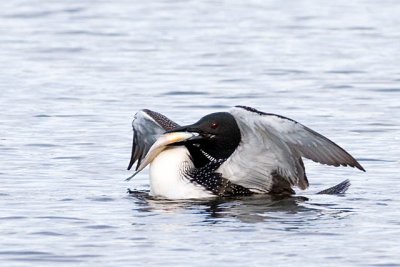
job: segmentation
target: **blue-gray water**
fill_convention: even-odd
[[[116,1],[3,1],[0,15],[0,266],[38,265],[125,266],[153,265],[174,266],[400,266],[400,160],[400,1]],[[353,154],[366,169],[366,174],[354,169],[323,166],[307,161],[306,165],[311,187],[297,194],[303,197],[274,202],[265,197],[214,201],[164,201],[151,199],[146,195],[149,189],[146,170],[129,183],[123,180],[132,173],[126,170],[130,155],[132,117],[138,109],[149,108],[163,113],[180,123],[191,123],[210,112],[223,111],[238,103],[293,118],[329,137]],[[333,185],[347,178],[353,183],[345,196],[314,195],[317,191]],[[126,192],[128,187],[141,191],[130,197]]]

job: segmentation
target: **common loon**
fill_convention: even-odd
[[[327,165],[338,166],[350,166],[365,171],[363,167],[346,151],[330,140],[309,128],[289,118],[274,114],[262,112],[250,107],[242,106],[236,106],[228,112],[219,112],[206,115],[197,122],[186,126],[181,126],[159,113],[146,109],[139,111],[132,122],[133,130],[133,141],[131,158],[128,170],[137,162],[136,171],[129,180],[150,164],[150,195],[171,199],[183,199],[202,198],[218,196],[240,196],[261,193],[279,195],[291,195],[296,192],[291,188],[296,186],[303,190],[309,186],[302,157]]]

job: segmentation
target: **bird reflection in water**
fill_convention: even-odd
[[[340,208],[331,203],[316,203],[309,198],[304,196],[291,196],[287,197],[268,195],[263,194],[241,197],[231,197],[196,200],[168,200],[151,197],[147,191],[133,190],[128,190],[129,196],[135,200],[135,204],[139,208],[135,209],[140,212],[167,213],[180,214],[188,211],[195,214],[204,214],[202,222],[215,224],[224,222],[228,219],[235,219],[245,223],[256,223],[277,220],[289,221],[300,220],[299,214],[305,216],[304,220],[310,220],[319,219],[325,215],[333,216],[341,218],[346,215],[351,211],[347,208]],[[317,198],[331,197],[333,196],[313,195]]]

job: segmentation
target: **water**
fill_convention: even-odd
[[[188,266],[291,266],[299,263],[305,266],[400,266],[399,138],[400,134],[400,5],[398,1],[297,1],[293,2],[271,1],[95,1],[8,1],[2,3],[0,14],[0,162],[0,261],[2,266],[52,266],[56,265],[107,266],[145,265]],[[163,113],[180,123],[192,123],[209,112],[224,111],[237,104],[253,106],[261,110],[291,117],[329,137],[352,153],[366,169],[366,174],[354,169],[328,167],[306,162],[311,187],[293,199],[275,200],[264,197],[207,201],[165,201],[148,198],[147,170],[128,183],[123,180],[132,173],[125,170],[130,159],[131,121],[136,110],[147,108]],[[333,185],[347,178],[353,183],[345,196],[314,195],[317,191]],[[137,191],[132,195],[127,194],[127,187]]]

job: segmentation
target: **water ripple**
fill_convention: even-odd
[[[314,1],[283,3],[276,1],[115,1],[36,1],[3,1],[0,19],[1,48],[0,53],[0,136],[1,180],[0,199],[0,266],[102,265],[191,266],[292,266],[296,262],[306,266],[393,266],[399,263],[400,209],[399,189],[400,121],[399,23],[400,5],[395,1],[326,1],[323,5]],[[129,159],[132,133],[131,120],[136,111],[145,108],[161,111],[179,122],[192,123],[207,113],[225,111],[237,104],[252,106],[264,111],[291,117],[322,133],[352,153],[368,171],[363,173],[350,168],[334,168],[305,161],[310,187],[307,191],[296,189],[297,197],[283,199],[260,196],[192,201],[169,201],[150,197],[147,169],[128,184],[124,180]],[[347,194],[339,196],[313,194],[345,179],[350,178],[352,185]],[[126,187],[136,188],[127,194]]]

